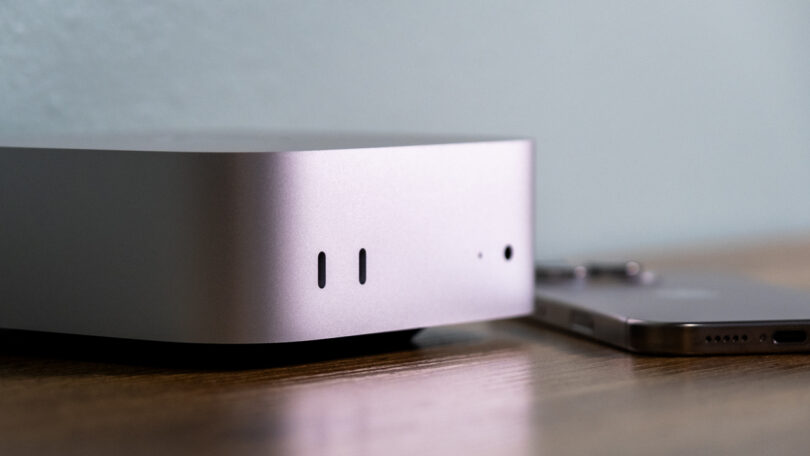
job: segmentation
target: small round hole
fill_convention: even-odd
[[[745,342],[748,340],[748,336],[744,334],[743,336],[742,334],[742,341]]]
[[[716,341],[714,342],[719,342],[721,341],[721,337],[718,335],[719,336],[715,336],[714,340]]]
[[[760,342],[765,342],[767,338],[767,335],[765,334],[761,334],[759,338]]]
[[[730,337],[727,335],[726,334],[723,338],[723,342],[728,342],[730,341]]]
[[[739,339],[738,335],[734,335],[732,338],[733,342],[738,342],[739,340]]]
[[[511,259],[513,254],[513,250],[511,246],[509,245],[508,244],[505,248],[504,252],[504,256],[506,260],[510,260]]]
[[[712,340],[711,336],[706,336],[705,340],[706,340],[707,343],[711,343],[712,341]]]

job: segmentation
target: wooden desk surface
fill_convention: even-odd
[[[251,358],[225,366],[173,366],[168,355],[147,351],[138,356],[88,355],[81,348],[33,347],[12,338],[0,342],[0,454],[258,454],[542,454],[702,454],[731,453],[806,454],[810,448],[810,356],[792,355],[672,358],[637,356],[538,326],[525,318],[507,321],[430,329],[417,336],[412,345],[379,346],[366,343],[320,352],[311,350],[300,358],[263,362],[264,352],[224,355]],[[651,263],[659,266],[700,265],[748,273],[771,281],[810,289],[810,237],[791,241],[714,251],[669,254]]]

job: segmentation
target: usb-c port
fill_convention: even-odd
[[[780,330],[778,331],[774,331],[772,335],[772,340],[774,344],[795,344],[804,343],[807,339],[807,335],[806,331],[802,330]]]

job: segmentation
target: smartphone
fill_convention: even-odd
[[[633,352],[649,354],[694,355],[774,353],[810,351],[810,293],[765,284],[747,278],[711,272],[672,271],[659,274],[656,279],[648,282],[621,280],[564,280],[537,283],[534,317],[546,324]]]

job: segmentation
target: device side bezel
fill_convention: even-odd
[[[747,322],[661,322],[628,318],[624,316],[601,313],[593,310],[546,298],[542,298],[535,301],[535,318],[553,326],[592,339],[639,354],[662,355],[725,355],[748,354],[797,353],[810,351],[810,320],[755,321]],[[782,343],[774,341],[774,333],[781,331],[803,331],[806,337],[802,342]]]
[[[623,349],[629,349],[627,341],[626,321],[622,316],[605,314],[557,300],[546,298],[535,298],[534,318],[558,328]]]
[[[682,323],[658,322],[629,319],[626,323],[627,339],[627,349],[636,353],[659,354],[696,355],[790,353],[806,352],[810,351],[810,320],[731,322],[704,322]],[[798,342],[777,342],[779,332],[803,332],[804,336],[803,340]]]

